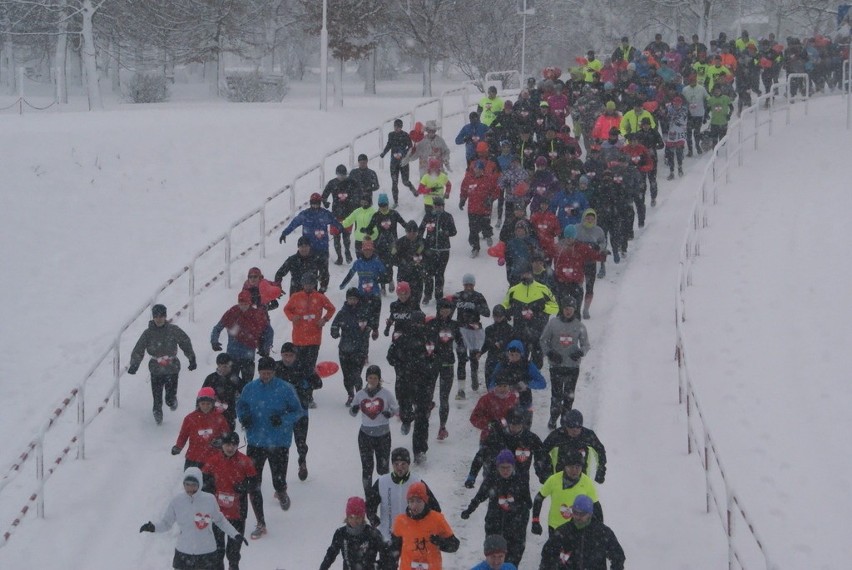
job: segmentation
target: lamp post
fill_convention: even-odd
[[[320,62],[320,110],[327,111],[327,97],[328,91],[327,72],[328,50],[327,10],[327,0],[323,0],[322,15],[321,39]]]
[[[526,30],[526,21],[527,15],[535,15],[534,0],[519,0],[519,9],[522,16],[522,42],[520,87],[523,87],[525,76],[525,52]]]

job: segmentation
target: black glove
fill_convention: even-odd
[[[278,300],[274,299],[268,303],[266,307],[268,311],[273,310],[279,307],[279,303]]]
[[[140,365],[136,364],[134,365],[130,365],[127,370],[128,374],[133,375],[138,371],[139,366]]]
[[[465,205],[465,201],[460,201],[459,204],[459,208],[460,210],[464,210]]]
[[[270,424],[274,427],[279,427],[283,424],[282,419],[280,414],[274,414],[269,417]]]
[[[469,476],[465,479],[464,486],[464,487],[469,489],[473,489],[475,485],[476,477],[473,475],[467,475]]]
[[[575,361],[579,361],[584,355],[584,351],[580,350],[576,350],[570,355],[571,359]]]
[[[181,452],[181,448],[177,446],[173,446],[171,449],[171,454],[174,455],[179,455]]]
[[[286,243],[286,235],[283,233],[282,233],[279,238],[279,243],[281,244]]]
[[[197,364],[195,359],[191,359],[193,360],[190,360],[187,367],[188,371],[193,371],[197,369]]]
[[[552,364],[556,364],[557,365],[563,362],[562,356],[557,352],[553,350],[548,351],[546,355]]]
[[[247,430],[250,429],[253,423],[251,416],[246,416],[245,418],[240,420],[241,424],[242,424],[243,428]]]
[[[261,357],[269,357],[269,349],[258,349],[258,355]]]
[[[605,480],[605,472],[601,470],[598,470],[595,476],[595,482],[599,484],[603,484]]]
[[[216,341],[211,343],[211,347],[214,352],[218,352],[222,351],[222,345],[220,342]]]
[[[386,153],[384,152],[383,152],[379,154],[380,158],[384,158],[384,157]]]
[[[241,542],[246,546],[250,545],[249,544],[248,540],[241,534],[237,534],[234,538],[237,542]]]
[[[236,493],[246,493],[248,490],[248,485],[246,480],[233,484],[233,488]]]
[[[151,532],[151,533],[155,532],[155,528],[154,524],[150,521],[149,521],[141,526],[139,531],[140,533],[145,532]]]
[[[471,512],[469,508],[462,511],[461,515],[460,515],[463,520],[467,520],[470,518],[471,514]]]
[[[330,203],[326,201],[323,202],[323,207],[327,209],[328,208],[329,208]]]
[[[379,527],[381,522],[378,516],[374,514],[371,514],[367,515],[368,520],[373,527]]]
[[[350,414],[354,417],[356,416],[361,406],[357,405],[353,405],[351,406],[350,407]]]
[[[434,534],[430,536],[430,542],[436,545],[439,549],[444,550],[447,544],[448,538],[443,538],[438,535]]]
[[[389,410],[385,410],[381,413],[384,417],[389,419],[393,417],[393,413]]]
[[[543,533],[543,529],[540,523],[541,522],[533,522],[531,526],[531,532],[536,535],[540,535]]]

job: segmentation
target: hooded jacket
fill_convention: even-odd
[[[190,363],[194,363],[196,359],[191,342],[187,334],[178,326],[168,322],[159,328],[151,319],[147,328],[142,334],[133,349],[130,360],[130,367],[139,366],[143,359],[146,351],[152,357],[148,364],[150,373],[154,375],[167,375],[178,374],[180,370],[180,362],[177,357],[178,347],[182,350]]]
[[[199,482],[199,489],[192,496],[183,491],[172,499],[161,519],[154,524],[155,532],[167,532],[176,522],[179,528],[179,532],[175,549],[179,552],[191,555],[201,555],[216,552],[216,543],[212,529],[213,523],[233,539],[240,534],[223,515],[214,496],[201,490],[201,486],[203,479],[201,470],[196,467],[189,467],[184,473],[184,478],[193,477]]]
[[[587,331],[585,325],[575,317],[567,321],[561,314],[558,317],[549,320],[540,338],[541,349],[543,353],[556,352],[561,358],[561,362],[555,366],[570,368],[579,368],[579,361],[570,357],[580,351],[587,353],[590,348]]]
[[[228,333],[227,353],[236,359],[254,359],[256,349],[260,352],[268,352],[272,346],[273,332],[266,311],[252,307],[242,311],[238,305],[234,305],[224,313],[220,320],[213,328],[211,332],[211,343],[217,342],[222,329],[226,329]]]
[[[309,207],[299,212],[282,232],[282,236],[286,237],[298,227],[302,226],[302,235],[310,240],[312,251],[318,254],[324,253],[327,257],[329,248],[328,226],[332,226],[342,233],[343,227],[332,212],[324,208],[313,208]]]
[[[237,404],[237,414],[240,421],[246,428],[246,438],[249,445],[257,447],[289,447],[292,441],[293,424],[305,414],[294,387],[282,379],[273,377],[267,384],[258,378],[246,385]],[[282,423],[277,426],[273,425],[272,416],[280,417]]]

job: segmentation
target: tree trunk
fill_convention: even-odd
[[[94,8],[91,0],[83,0],[81,13],[82,15],[81,56],[85,70],[86,80],[86,88],[89,106],[89,110],[103,110],[103,102],[101,96],[96,59],[96,49],[94,39],[93,20],[94,12]]]
[[[208,87],[208,94],[212,97],[218,97],[218,72],[219,70],[218,59],[215,54],[211,54],[211,58],[204,62],[204,75],[205,81]]]
[[[270,75],[274,74],[275,52],[274,48],[275,44],[276,31],[274,22],[267,22],[265,26],[265,48],[261,62],[264,75]]]
[[[120,77],[121,63],[121,46],[119,41],[113,41],[112,44],[113,47],[110,59],[110,70],[109,74],[111,82],[111,88],[113,93],[120,95],[121,93],[121,81]]]
[[[0,77],[2,77],[2,84],[7,87],[9,94],[17,94],[17,73],[15,67],[15,55],[14,45],[11,34],[4,34],[2,52],[0,55]],[[3,29],[8,29],[11,27],[8,20],[4,20],[2,24]]]
[[[334,87],[334,106],[341,108],[343,107],[343,79],[344,61],[339,58],[334,58],[334,77],[333,81]]]
[[[370,53],[365,64],[365,78],[364,93],[370,95],[376,95],[376,87],[377,55],[378,48],[376,46]]]
[[[422,96],[427,97],[432,97],[432,61],[430,57],[423,58],[422,81]]]

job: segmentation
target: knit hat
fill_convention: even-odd
[[[368,366],[365,373],[365,377],[372,375],[378,376],[381,380],[382,373],[381,372],[381,368],[377,365],[371,365],[369,366]]]
[[[368,161],[368,157],[367,155],[362,153],[361,155],[360,153],[357,159],[358,162],[364,161]]]
[[[592,514],[594,509],[593,508],[593,502],[591,498],[586,495],[581,494],[576,496],[572,506],[572,511],[577,512],[588,514]]]
[[[259,359],[257,367],[257,371],[265,371],[274,370],[275,366],[275,361],[270,357],[263,357]]]
[[[420,481],[417,481],[408,488],[406,497],[408,501],[413,498],[418,498],[425,503],[427,503],[429,499],[426,484]]]
[[[240,437],[238,433],[234,431],[235,432],[230,432],[222,436],[221,440],[222,444],[228,444],[239,445]]]
[[[575,225],[566,225],[563,230],[562,237],[568,239],[576,239],[576,229]]]
[[[434,120],[427,120],[424,126],[424,130],[432,130],[437,131],[438,127],[437,122]]]
[[[393,450],[391,454],[391,462],[394,463],[398,461],[402,461],[406,463],[411,463],[411,459],[409,451],[406,448],[398,447]]]
[[[322,201],[322,197],[318,192],[317,194],[316,192],[311,194],[309,199],[309,203],[313,204],[314,203],[321,203]]]
[[[497,455],[495,461],[495,465],[509,464],[514,465],[516,461],[515,460],[514,454],[511,450],[507,449],[502,449]]]
[[[348,289],[347,289],[345,297],[348,299],[349,298],[356,298],[360,300],[361,296],[360,292],[357,287],[352,287]]]
[[[462,284],[465,285],[475,285],[476,283],[476,279],[474,275],[470,273],[467,273],[463,275],[462,280]]]
[[[486,152],[486,154],[489,150],[489,147],[488,143],[484,141],[479,141],[475,146],[475,150],[477,153]]]
[[[575,466],[579,465],[581,466],[585,465],[585,461],[581,452],[576,449],[569,449],[559,453],[559,461],[564,469],[565,466]]]
[[[208,401],[215,404],[216,398],[215,390],[211,387],[202,387],[197,394],[196,403],[199,403],[203,401]]]
[[[615,110],[616,108],[616,103],[613,101],[607,101],[605,105],[605,108],[608,110]]]
[[[378,197],[377,203],[381,206],[383,205],[387,205],[389,204],[388,195],[384,193],[380,193]]]
[[[237,301],[239,302],[237,303],[251,303],[251,294],[248,290],[243,290],[239,292]]]
[[[579,184],[584,184],[588,185],[590,183],[590,179],[584,174],[580,176],[579,180]]]
[[[335,173],[338,175],[346,175],[348,172],[346,166],[342,164],[341,164],[336,167]]]
[[[563,413],[561,419],[561,426],[567,428],[577,428],[583,426],[583,416],[580,411],[575,409],[571,409]]]
[[[304,245],[310,246],[311,244],[310,240],[308,237],[304,236],[300,236],[297,242],[297,246],[300,247]]]
[[[233,359],[232,358],[229,354],[225,353],[221,353],[217,355],[216,360],[216,364],[219,365],[232,363]]]
[[[399,281],[396,288],[397,293],[405,293],[410,294],[411,292],[410,286],[408,282],[404,281]]]
[[[405,230],[407,233],[410,232],[418,232],[419,228],[418,223],[414,220],[409,220],[405,225]]]
[[[547,158],[543,156],[540,156],[535,159],[535,165],[536,167],[543,166],[547,166]]]
[[[527,415],[523,409],[519,406],[515,406],[508,411],[506,415],[506,420],[507,424],[512,425],[516,425],[525,424],[527,417]]]
[[[167,309],[165,305],[157,304],[152,307],[152,317],[167,317]]]
[[[496,315],[505,316],[506,314],[506,309],[502,304],[498,304],[493,307],[492,312],[492,316],[498,316]]]
[[[286,342],[282,344],[280,352],[282,355],[286,353],[296,353],[298,352],[295,345],[291,342]]]
[[[353,496],[347,500],[345,513],[347,517],[352,516],[364,517],[366,514],[366,505],[364,500],[360,497]]]
[[[485,556],[498,553],[507,553],[507,541],[502,535],[488,535],[485,539],[483,548]]]

